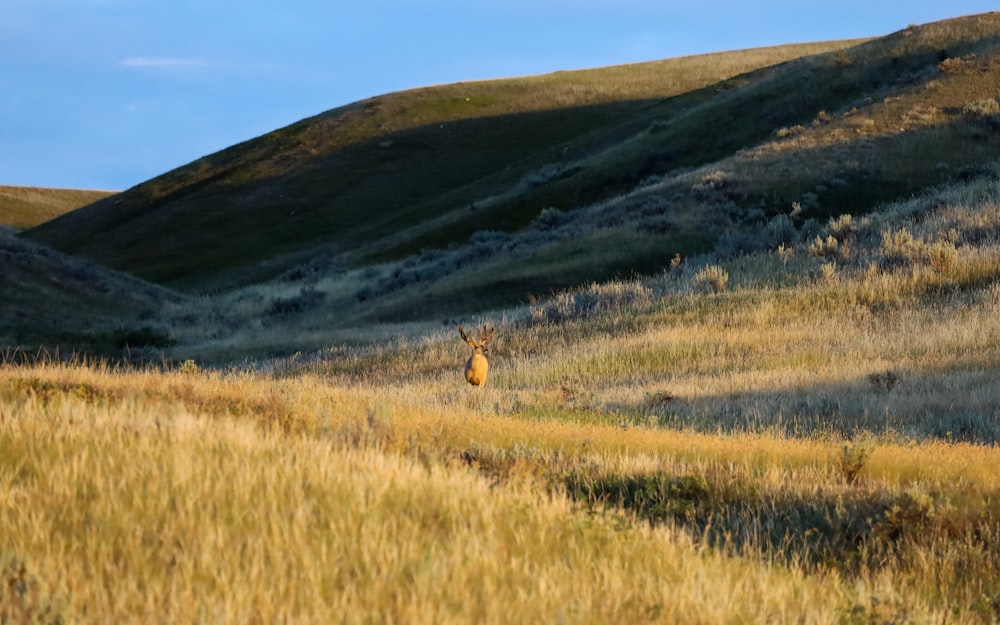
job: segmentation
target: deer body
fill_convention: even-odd
[[[485,382],[488,371],[489,365],[487,358],[481,353],[474,353],[467,362],[465,368],[465,378],[470,385],[481,386]]]
[[[465,368],[465,378],[470,385],[481,386],[485,383],[489,367],[486,355],[488,351],[487,344],[491,336],[495,333],[495,329],[489,329],[484,325],[477,338],[473,337],[471,332],[467,333],[459,326],[460,335],[472,349],[473,353],[466,363]]]

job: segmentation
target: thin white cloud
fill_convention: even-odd
[[[193,59],[173,57],[147,57],[139,56],[122,59],[119,63],[122,66],[132,68],[188,68],[193,69],[210,67],[209,63],[200,59]]]
[[[221,71],[236,72],[268,72],[278,70],[280,65],[272,63],[236,63],[221,61],[213,61],[195,58],[173,57],[154,57],[136,56],[122,59],[118,62],[119,66],[135,69],[157,69]]]

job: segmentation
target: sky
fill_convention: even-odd
[[[340,105],[389,92],[435,84],[547,73],[770,45],[885,35],[915,24],[993,10],[996,0],[838,0],[830,3],[777,0],[363,0],[0,0],[0,185],[123,190],[206,155]]]

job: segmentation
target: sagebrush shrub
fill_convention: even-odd
[[[838,470],[847,484],[852,484],[856,483],[860,472],[871,454],[872,450],[871,444],[863,443],[844,443],[841,448]]]
[[[953,243],[940,241],[927,247],[927,253],[930,264],[937,272],[944,274],[949,273],[954,266],[958,255],[957,251]]]
[[[884,231],[882,235],[881,253],[883,266],[891,267],[911,264],[919,258],[923,246],[905,227],[898,230],[889,229]]]
[[[850,256],[850,247],[846,242],[842,242],[832,235],[828,235],[825,239],[819,235],[809,246],[809,254],[815,257],[838,259],[844,259]]]
[[[941,241],[930,243],[915,237],[905,227],[898,230],[887,229],[882,235],[882,244],[880,249],[882,266],[888,268],[919,265],[929,265],[940,273],[948,273],[953,267],[957,259],[958,254],[954,243],[950,241]]]
[[[714,293],[719,293],[724,291],[728,285],[729,275],[727,271],[718,265],[710,265],[701,269],[693,278],[693,282],[696,287],[703,290],[709,290]]]
[[[824,281],[829,283],[835,281],[837,276],[836,272],[837,270],[837,264],[835,260],[825,263],[821,267],[821,276]]]

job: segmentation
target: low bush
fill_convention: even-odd
[[[697,290],[714,293],[720,293],[726,290],[729,279],[729,273],[719,265],[708,265],[697,272],[691,281]]]

